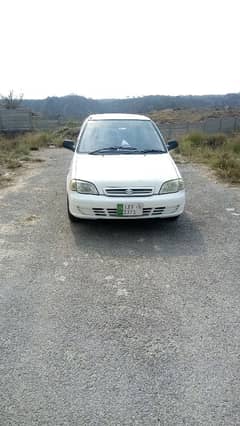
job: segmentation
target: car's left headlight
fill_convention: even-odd
[[[184,190],[184,183],[183,179],[173,179],[175,180],[170,180],[163,183],[159,192],[159,194],[163,194],[174,193]]]
[[[97,189],[95,185],[93,183],[85,181],[73,179],[70,182],[70,190],[73,191],[80,192],[78,193],[85,194],[97,195],[99,194]]]

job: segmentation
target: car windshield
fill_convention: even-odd
[[[156,153],[166,152],[166,149],[160,135],[159,135],[152,122],[147,120],[92,120],[87,123],[77,148],[77,153],[102,154],[133,154],[145,152]]]

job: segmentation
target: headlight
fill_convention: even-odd
[[[178,192],[184,189],[184,183],[183,179],[174,179],[176,180],[172,180],[164,182],[160,189],[159,194],[163,194],[174,193]]]
[[[98,191],[94,184],[89,182],[74,179],[70,181],[70,189],[71,191],[75,191],[83,194],[87,194],[98,195]]]

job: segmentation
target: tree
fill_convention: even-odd
[[[6,96],[0,95],[1,100],[0,104],[4,107],[8,109],[14,109],[18,108],[21,104],[23,100],[23,94],[15,95],[13,90],[10,90],[8,95]]]

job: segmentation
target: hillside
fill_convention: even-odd
[[[57,118],[61,117],[65,119],[76,119],[83,118],[92,113],[105,113],[114,112],[137,113],[148,113],[152,111],[156,111],[166,109],[197,109],[216,108],[224,109],[240,107],[240,93],[235,94],[217,95],[193,96],[163,96],[161,95],[122,99],[107,99],[97,100],[75,95],[70,95],[62,97],[51,97],[41,100],[24,100],[23,104],[34,112],[39,113],[48,118]]]

